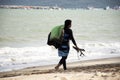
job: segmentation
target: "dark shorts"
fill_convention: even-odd
[[[58,55],[61,56],[68,56],[69,52],[69,46],[66,45],[62,45],[58,50]]]

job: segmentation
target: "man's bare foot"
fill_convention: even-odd
[[[60,68],[57,66],[56,65],[55,70],[58,70]]]

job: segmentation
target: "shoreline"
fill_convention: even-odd
[[[47,10],[51,10],[49,9],[58,10],[62,10],[63,8],[56,6],[33,6],[21,5],[0,5],[0,8],[9,9],[23,9],[27,10],[32,9],[39,9],[44,10],[42,9]]]
[[[5,72],[0,72],[0,80],[12,80],[11,78],[23,77],[27,76],[29,79],[29,77],[34,75],[38,76],[42,75],[46,76],[52,74],[50,75],[54,74],[53,75],[57,74],[61,75],[62,74],[76,74],[80,73],[78,74],[84,74],[82,75],[89,73],[93,74],[93,73],[97,72],[95,73],[104,73],[109,72],[107,73],[113,72],[110,74],[117,73],[115,74],[120,74],[120,57],[116,57],[112,58],[108,58],[98,59],[91,60],[81,61],[77,62],[67,63],[68,70],[66,71],[65,71],[62,69],[62,65],[58,71],[57,71],[54,69],[55,65],[41,66],[30,67],[18,70]],[[19,79],[14,79],[17,80],[21,80],[21,78]],[[120,77],[119,75],[118,77]]]
[[[52,6],[37,6],[23,5],[0,5],[0,8],[11,9],[23,9],[27,10],[31,9],[35,9],[48,10],[58,10],[71,9],[78,9],[91,10],[100,10],[98,9],[106,10],[110,10],[111,9],[116,10],[120,10],[120,6],[115,6],[110,8],[109,6],[103,7],[94,7],[90,6],[92,7],[88,6],[87,6],[83,8],[82,7],[80,8],[65,8],[57,6],[58,5]]]

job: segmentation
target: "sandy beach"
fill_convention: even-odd
[[[6,72],[0,72],[0,80],[120,80],[120,57],[115,57],[117,58],[108,58],[102,59],[90,60],[77,62],[71,63],[67,63],[68,70],[64,71],[62,68],[62,65],[61,67],[57,72],[54,68],[55,65],[46,66],[32,67],[19,70]]]

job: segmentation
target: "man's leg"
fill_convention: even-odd
[[[63,59],[63,67],[65,71],[67,69],[66,64],[66,62],[67,56],[64,56]]]
[[[66,67],[66,62],[67,56],[63,56],[56,67],[55,68],[57,71],[62,64],[63,64],[63,66],[64,70],[68,69]]]

